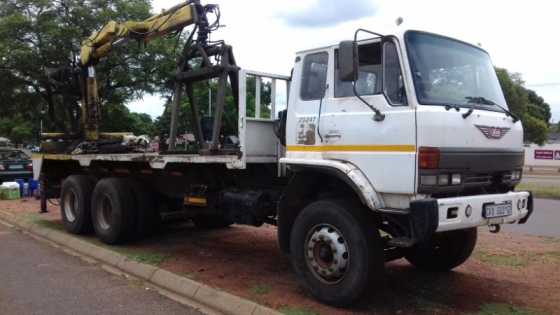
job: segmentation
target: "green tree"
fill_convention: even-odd
[[[523,123],[525,134],[526,139],[531,139],[531,143],[532,142],[539,144],[543,144],[547,139],[548,134],[549,130],[548,124],[542,120],[530,115],[531,114],[525,114]]]
[[[215,110],[212,106],[215,106],[217,92],[218,88],[216,80],[205,82],[201,82],[194,85],[194,97],[198,105],[200,117],[210,117]],[[235,104],[229,84],[226,91],[225,104],[225,108],[223,118],[223,126],[222,133],[225,135],[237,135],[238,127],[238,104]],[[191,113],[190,104],[186,97],[182,101],[178,127],[178,134],[189,133],[193,132],[190,114]],[[246,95],[246,113],[247,117],[255,117],[256,83],[256,78],[248,75],[246,84],[247,88]],[[261,83],[261,118],[271,118],[271,100],[272,84],[269,80]],[[155,120],[155,128],[160,135],[168,135],[169,129],[171,118],[170,106],[171,102],[171,97],[169,97],[163,114]],[[210,103],[212,107],[209,112],[208,106],[210,93],[211,97]]]
[[[121,132],[130,132],[136,135],[145,135],[154,136],[156,133],[154,123],[150,116],[148,114],[131,112],[125,105],[119,104],[108,104],[103,107],[101,129],[102,131]]]
[[[139,135],[147,135],[152,136],[156,135],[155,125],[152,119],[148,114],[142,113],[130,113],[130,117],[132,118],[132,125],[131,130],[134,134]]]
[[[517,115],[521,117],[527,112],[528,97],[525,92],[524,88],[522,86],[523,82],[519,74],[513,74],[509,73],[506,69],[502,69],[498,68],[496,70],[500,84],[502,88],[505,98],[510,110]]]
[[[533,142],[538,144],[542,144],[546,141],[549,130],[549,123],[551,116],[550,106],[535,91],[524,88],[524,81],[519,73],[510,73],[505,69],[497,68],[496,72],[510,110],[519,117],[520,117],[524,127],[524,138],[525,142]]]
[[[550,105],[544,101],[544,99],[538,95],[534,90],[527,89],[528,100],[529,102],[528,107],[528,111],[531,115],[540,119],[548,123],[551,118],[551,112]]]
[[[32,137],[33,133],[33,126],[31,122],[26,120],[23,115],[17,115],[10,118],[0,118],[0,137],[4,137],[10,139],[13,143],[17,144],[21,144]]]
[[[78,108],[79,88],[68,78],[68,84],[57,86],[50,84],[46,72],[49,68],[71,67],[76,65],[82,41],[109,21],[142,20],[150,16],[150,0],[2,0],[0,4],[0,84],[2,88],[0,92],[0,117],[12,117],[18,113],[26,120],[38,125],[42,108],[46,108],[50,118],[45,120],[45,129],[51,131],[68,131],[74,127],[70,124],[80,112]],[[114,52],[97,66],[97,71],[103,111],[124,114],[123,104],[140,96],[144,93],[158,93],[169,96],[171,84],[169,75],[175,68],[175,45],[178,41],[171,39],[160,39],[152,41],[147,47],[134,43],[116,48]],[[118,120],[103,125],[108,129],[125,130],[129,119],[122,119],[122,126]],[[63,97],[66,92],[72,92],[74,97]]]

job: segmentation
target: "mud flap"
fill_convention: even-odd
[[[439,222],[439,213],[438,204],[436,199],[426,199],[412,202],[411,201],[410,208],[407,212],[399,213],[384,214],[385,218],[401,227],[401,231],[403,234],[393,238],[388,243],[388,245],[400,248],[408,248],[428,240],[437,230]]]
[[[409,218],[411,230],[411,236],[414,243],[419,243],[430,238],[436,231],[439,223],[439,213],[438,204],[436,199],[426,199],[412,202],[411,201],[410,208]]]

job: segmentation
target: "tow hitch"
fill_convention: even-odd
[[[489,232],[492,233],[496,234],[500,232],[501,230],[501,225],[497,224],[491,224],[493,225],[489,225]]]

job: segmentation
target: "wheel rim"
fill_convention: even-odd
[[[325,283],[331,284],[335,284],[341,281],[345,276],[350,257],[349,249],[343,234],[333,226],[328,224],[323,224],[315,226],[311,229],[306,238],[305,256],[308,267],[316,278]]]
[[[78,207],[78,199],[75,192],[72,189],[65,194],[63,202],[63,207],[66,219],[70,222],[75,222],[76,220],[76,214]]]
[[[98,205],[96,211],[96,215],[98,224],[101,229],[106,230],[110,229],[112,224],[112,217],[113,209],[110,198],[106,195],[104,195],[101,201]]]

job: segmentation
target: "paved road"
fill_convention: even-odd
[[[523,225],[503,225],[505,231],[541,236],[560,237],[560,200],[539,199],[535,199],[535,211],[527,223]]]
[[[141,285],[110,274],[97,267],[40,242],[0,224],[0,314],[77,314],[81,315],[94,314],[168,314],[197,315],[202,313],[165,298],[154,291],[148,291]]]

